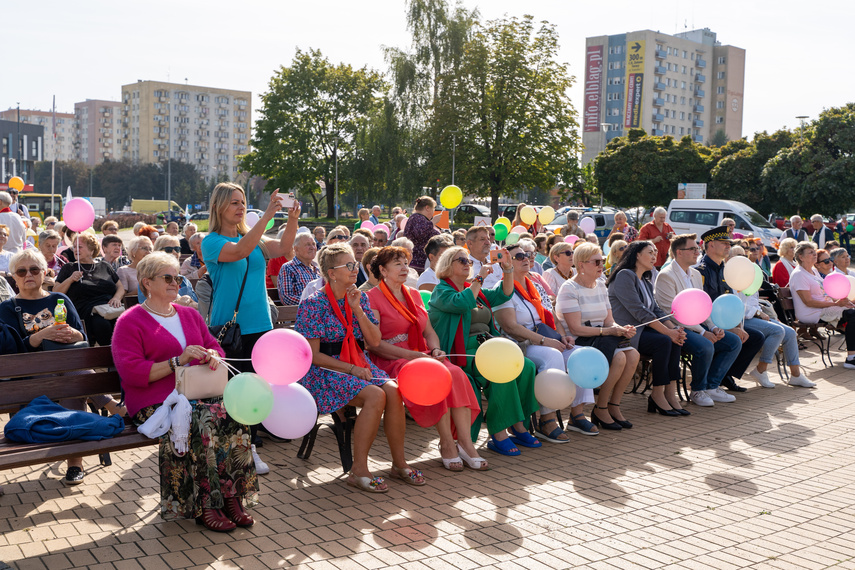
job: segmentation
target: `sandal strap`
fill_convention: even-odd
[[[619,404],[615,404],[610,402],[606,405],[611,406],[620,407],[620,405]]]

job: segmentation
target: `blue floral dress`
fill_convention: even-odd
[[[382,386],[388,379],[388,375],[371,361],[366,352],[365,359],[369,364],[373,379],[366,381],[349,374],[327,370],[312,365],[307,374],[300,382],[312,395],[321,414],[330,413],[343,407],[368,385]],[[345,336],[345,327],[338,321],[323,288],[300,303],[294,329],[308,339],[318,339],[323,343],[343,342]],[[378,322],[372,311],[368,296],[362,292],[360,300],[361,308],[375,326]],[[354,314],[353,319],[354,337],[360,341],[364,337]],[[338,301],[341,313],[345,315],[344,298]],[[339,359],[338,355],[332,357]]]

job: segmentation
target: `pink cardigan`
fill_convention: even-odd
[[[121,315],[116,323],[112,341],[112,354],[125,394],[125,401],[129,416],[133,416],[140,410],[148,406],[162,403],[175,387],[175,377],[174,372],[154,382],[149,381],[150,368],[157,362],[162,362],[182,353],[180,345],[173,335],[160,325],[141,305],[136,305]],[[194,309],[173,304],[179,316],[188,345],[198,345],[215,349],[224,357],[224,352],[210,332],[200,314]],[[192,360],[191,365],[199,364],[199,360]]]

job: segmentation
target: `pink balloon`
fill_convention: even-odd
[[[700,289],[685,289],[676,295],[672,302],[672,311],[676,320],[685,325],[690,326],[695,326],[705,321],[710,317],[712,310],[712,301],[709,295],[704,291]]]
[[[845,275],[837,273],[830,273],[823,281],[823,289],[828,296],[836,300],[842,299],[848,297],[851,289],[851,284]]]
[[[310,393],[302,385],[294,383],[285,385],[272,385],[273,397],[273,408],[270,414],[262,421],[262,425],[271,433],[279,437],[287,439],[297,439],[302,437],[312,430],[317,420],[317,405]]]
[[[284,385],[296,382],[303,378],[309,370],[312,360],[312,350],[307,340],[301,334],[289,329],[274,329],[262,335],[253,347],[251,358],[255,372],[266,380],[272,385]]]
[[[407,217],[405,217],[401,220],[400,225],[400,230],[403,231],[406,225],[409,218]]]
[[[65,204],[63,211],[63,220],[68,228],[76,232],[81,232],[93,226],[95,215],[94,208],[90,202],[82,198],[74,198]]]
[[[375,226],[374,225],[373,232],[381,231],[384,232],[388,237],[390,233],[390,232],[388,228],[385,224],[379,224]]]
[[[579,227],[587,234],[594,233],[596,226],[594,219],[589,217],[583,217],[579,223]]]
[[[248,227],[252,228],[257,224],[260,218],[256,212],[248,212],[245,217],[245,221]]]
[[[526,232],[528,230],[523,226],[519,225],[512,228],[511,231],[513,233],[521,234]]]
[[[578,236],[574,235],[570,235],[565,237],[564,241],[572,245],[573,244],[579,239]]]
[[[360,223],[360,229],[366,229],[373,232],[375,227],[373,223],[371,221],[367,220]]]

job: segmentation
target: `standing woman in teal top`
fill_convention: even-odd
[[[243,354],[239,358],[250,358],[253,346],[260,336],[273,328],[268,305],[265,278],[266,265],[265,254],[269,258],[284,256],[293,257],[292,247],[297,230],[300,211],[299,203],[289,210],[289,217],[286,228],[280,240],[273,240],[263,235],[267,223],[281,207],[278,198],[278,189],[274,191],[266,210],[259,221],[250,229],[245,220],[247,208],[245,192],[241,186],[231,183],[220,183],[214,189],[210,204],[209,232],[202,242],[202,253],[212,282],[213,290],[209,326],[222,325],[232,319],[245,273],[246,282],[240,303],[237,319],[242,334]],[[252,371],[251,362],[235,362],[236,367],[244,371]]]

